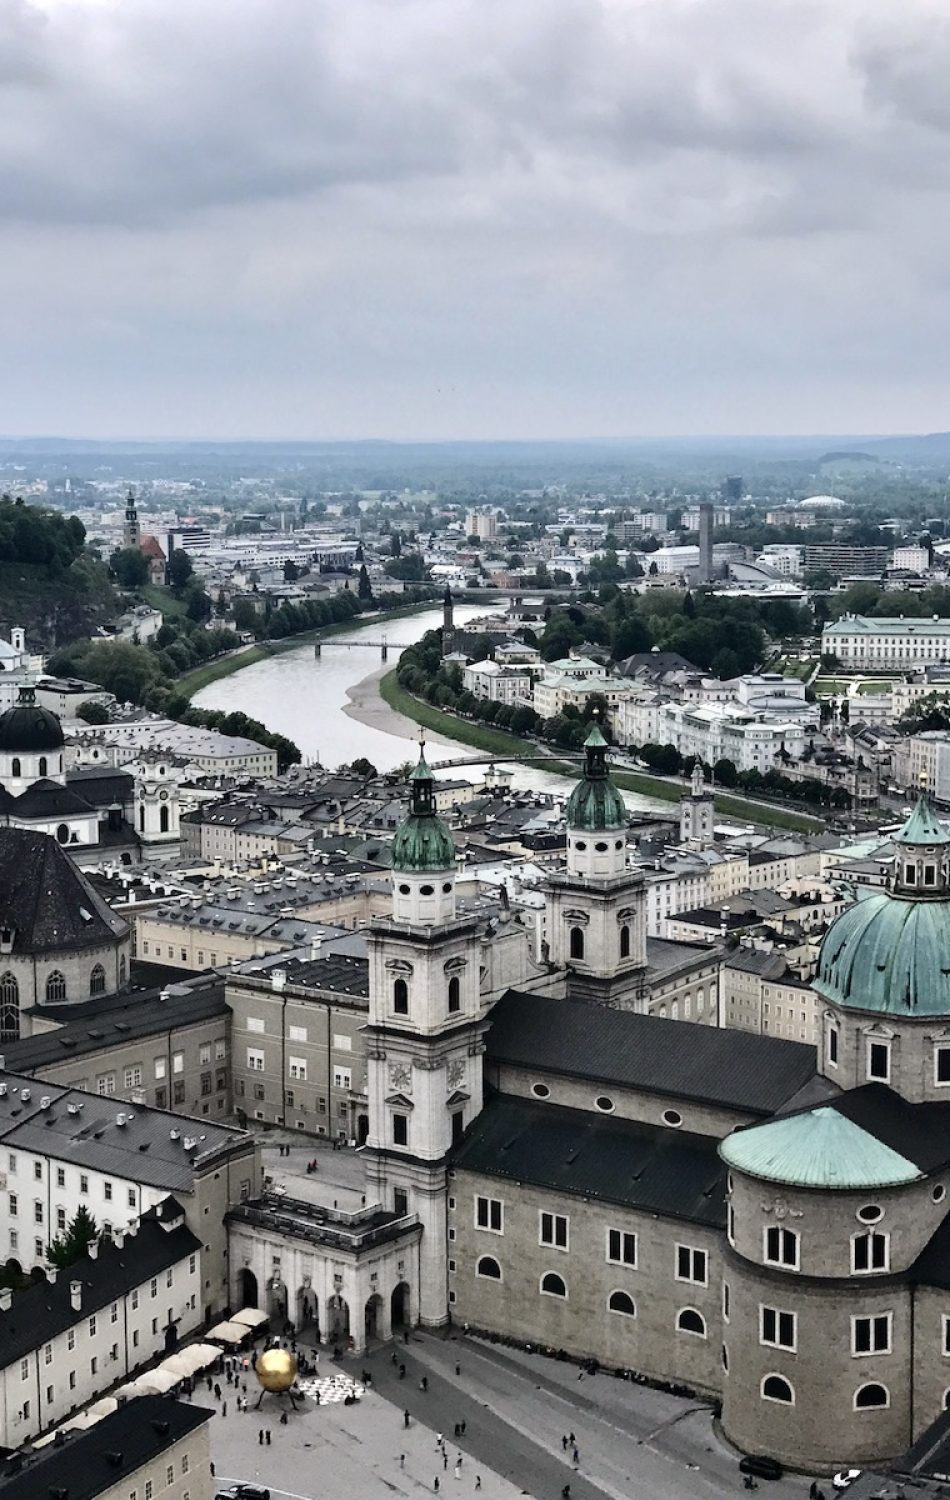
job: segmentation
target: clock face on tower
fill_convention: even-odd
[[[462,1060],[458,1059],[450,1062],[447,1071],[447,1079],[450,1087],[457,1087],[463,1083],[465,1076],[465,1065]]]
[[[411,1090],[412,1077],[410,1066],[401,1064],[390,1065],[390,1081],[392,1087],[401,1090]]]

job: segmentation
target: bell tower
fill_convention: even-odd
[[[646,919],[643,876],[627,867],[627,809],[610,777],[607,762],[607,743],[595,722],[585,740],[585,772],[568,799],[566,811],[567,833],[567,869],[548,879],[548,937],[551,961],[568,970],[568,991],[571,996],[628,1008],[640,1008],[646,962]]]
[[[130,487],[127,495],[123,531],[123,547],[136,549],[140,546],[141,535],[135,500],[133,492]]]
[[[369,1130],[364,1151],[368,1180],[386,1209],[418,1214],[423,1226],[419,1303],[421,1323],[436,1327],[447,1320],[447,1155],[482,1108],[483,1035],[486,1025],[481,1005],[478,926],[475,918],[457,915],[455,895],[455,849],[450,833],[435,809],[435,783],[422,748],[410,781],[410,812],[397,831],[392,848],[392,916],[376,920],[366,931],[369,960],[369,1021],[366,1028]]]
[[[691,848],[699,850],[710,847],[714,838],[714,800],[712,791],[706,785],[702,764],[697,760],[692,773],[690,791],[680,799],[680,841]]]
[[[442,651],[443,656],[450,654],[454,646],[454,603],[450,587],[447,584],[443,598]]]

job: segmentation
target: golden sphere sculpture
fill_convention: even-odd
[[[266,1351],[258,1356],[256,1370],[257,1380],[263,1389],[272,1393],[281,1393],[289,1390],[297,1378],[298,1368],[296,1355],[287,1350],[277,1348]]]

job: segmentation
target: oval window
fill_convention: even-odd
[[[398,888],[400,894],[406,895],[410,894],[411,888],[407,883],[401,883]]]
[[[446,894],[450,894],[452,890],[452,886],[451,882],[445,882],[442,887],[442,891]]]
[[[607,852],[609,846],[606,842],[600,841],[595,844],[595,852]]]
[[[586,842],[582,841],[576,841],[575,848],[579,851],[586,851],[587,847]]]
[[[946,1195],[946,1189],[942,1184],[938,1184],[933,1189],[931,1194],[932,1200],[935,1204],[942,1202]]]
[[[535,1097],[542,1099],[548,1098],[550,1093],[549,1087],[542,1083],[536,1083],[532,1085],[532,1092]]]
[[[426,884],[419,887],[420,895],[425,896],[430,896],[434,894],[434,887],[430,884]]]
[[[596,1108],[602,1112],[612,1112],[614,1108],[614,1102],[609,1096],[598,1096],[595,1101]]]
[[[663,1122],[667,1125],[674,1128],[681,1126],[682,1122],[682,1117],[680,1113],[671,1109],[663,1111],[662,1118]]]
[[[880,1206],[873,1204],[862,1206],[857,1212],[856,1218],[863,1223],[869,1224],[878,1222],[884,1215],[884,1211]]]
[[[623,841],[618,839],[615,843],[615,849],[619,851],[623,848]]]

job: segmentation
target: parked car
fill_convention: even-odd
[[[270,1500],[270,1489],[254,1483],[248,1482],[237,1482],[215,1491],[215,1500]]]
[[[739,1464],[740,1472],[768,1480],[778,1480],[782,1478],[784,1470],[782,1465],[776,1458],[766,1455],[746,1455],[741,1459]]]

